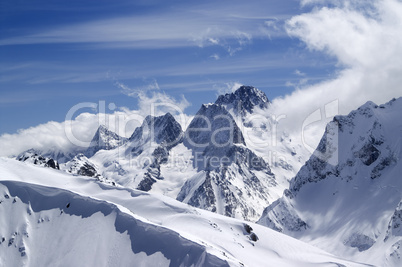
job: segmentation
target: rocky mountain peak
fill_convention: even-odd
[[[149,141],[153,141],[159,144],[168,144],[168,146],[173,146],[181,141],[183,133],[181,126],[169,112],[164,115],[160,116],[154,116],[148,115],[144,120],[141,126],[136,128],[129,140],[136,143],[138,142],[145,143]]]
[[[306,183],[317,182],[331,176],[342,177],[342,173],[353,173],[356,168],[364,168],[368,172],[367,176],[373,180],[381,176],[382,170],[396,163],[398,152],[391,143],[399,138],[398,133],[401,129],[397,122],[392,119],[400,112],[402,105],[402,98],[391,101],[383,105],[377,105],[370,101],[345,116],[335,116],[332,122],[327,125],[326,130],[315,152],[302,168],[290,184],[290,188],[295,195]],[[348,179],[352,179],[353,175],[347,174]],[[391,128],[395,128],[395,134],[392,133]],[[392,105],[396,100],[399,105]]]
[[[240,129],[231,115],[223,106],[216,104],[209,104],[207,105],[202,105],[200,109],[191,122],[186,131],[184,142],[185,145],[192,148],[196,151],[202,151],[208,148],[209,150],[214,149],[218,149],[222,151],[230,147],[235,144],[245,144],[244,138]]]
[[[401,195],[402,185],[400,177],[402,169],[401,158],[402,124],[400,118],[402,111],[402,97],[382,105],[377,105],[372,102],[368,102],[345,116],[337,116],[328,124],[322,139],[315,152],[290,182],[289,190],[285,191],[283,197],[267,207],[258,223],[326,248],[332,253],[346,254],[353,259],[375,255],[378,266],[386,266],[385,262],[394,262],[388,266],[401,266],[400,248],[402,243],[401,234]],[[333,158],[337,159],[335,164]]]
[[[123,144],[127,141],[127,138],[122,137],[110,130],[105,126],[104,125],[100,125],[94,135],[88,148],[84,154],[88,157],[92,157],[97,151],[102,150],[110,150],[115,148]]]
[[[228,93],[224,95],[220,95],[214,104],[224,105],[228,109],[232,109],[241,115],[245,115],[247,113],[252,113],[255,106],[262,108],[267,108],[269,104],[269,101],[265,93],[258,89],[254,87],[250,86],[245,86],[243,85],[235,91],[231,93]]]
[[[183,138],[183,132],[181,126],[169,112],[164,115],[155,117],[150,115],[145,118],[141,126],[136,128],[129,140],[128,147],[126,151],[127,155],[133,158],[146,155],[150,161],[148,164],[144,164],[143,167],[145,172],[140,182],[136,188],[143,191],[147,191],[151,190],[153,184],[157,182],[157,180],[163,180],[161,173],[161,164],[166,163],[170,150],[181,142]]]

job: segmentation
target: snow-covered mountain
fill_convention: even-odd
[[[55,169],[60,169],[59,164],[57,161],[52,158],[42,156],[39,151],[32,149],[30,149],[26,151],[17,156],[16,158],[18,161],[27,162],[37,165],[45,167],[47,167]]]
[[[214,266],[360,266],[364,265],[344,260],[297,240],[262,226],[233,219],[190,207],[171,198],[130,189],[106,185],[93,178],[73,176],[61,171],[4,158],[0,158],[0,265],[8,266],[132,266]]]
[[[174,197],[178,194],[171,191],[178,191],[185,181],[185,177],[192,174],[191,169],[180,172],[179,167],[171,162],[184,153],[185,155],[187,149],[183,149],[182,143],[183,132],[180,125],[169,112],[162,116],[147,116],[141,126],[137,127],[127,142],[117,148],[110,150],[100,150],[92,157],[89,160],[99,168],[102,176],[122,186],[126,187],[139,189],[143,191],[149,191],[151,190]],[[191,154],[187,153],[189,159]]]
[[[102,150],[110,150],[122,145],[123,144],[127,141],[127,138],[122,137],[115,133],[109,130],[106,126],[102,125],[100,125],[97,130],[88,148],[84,153],[88,158],[93,156],[97,151]]]
[[[243,138],[247,148],[260,157],[268,164],[275,177],[277,185],[269,190],[273,201],[281,196],[284,189],[288,188],[290,179],[294,177],[303,164],[307,161],[310,155],[309,151],[305,149],[298,137],[292,134],[287,132],[279,127],[280,121],[287,118],[282,114],[277,114],[275,110],[270,106],[270,103],[265,93],[251,86],[242,86],[234,92],[219,96],[215,103],[224,107],[232,116],[242,133]]]
[[[95,178],[100,181],[107,184],[116,185],[116,183],[107,178],[103,177],[101,174],[100,168],[94,164],[91,160],[87,158],[84,154],[80,153],[71,160],[66,163],[62,164],[60,164],[60,170],[62,170],[70,174],[74,175],[85,176]]]
[[[144,167],[146,171],[143,178],[138,185],[137,189],[144,191],[148,191],[151,190],[152,186],[157,180],[161,180],[163,179],[160,168],[161,164],[166,163],[169,156],[169,150],[181,142],[183,133],[180,125],[169,112],[167,114],[158,117],[148,116],[145,119],[141,127],[136,128],[130,139],[129,147],[127,150],[129,155],[135,157],[141,157],[144,151],[147,150],[144,154],[146,154],[149,160]]]
[[[97,130],[89,147],[83,155],[78,153],[62,165],[62,169],[75,175],[88,173],[112,184],[163,194],[197,207],[212,211],[232,217],[255,221],[260,217],[264,208],[280,197],[284,189],[288,187],[288,182],[307,158],[301,151],[300,146],[290,142],[291,138],[284,133],[280,133],[281,139],[274,135],[277,122],[269,105],[268,99],[262,91],[250,86],[242,86],[232,93],[219,96],[214,104],[203,104],[184,133],[181,126],[170,113],[157,117],[147,116],[140,127],[136,128],[130,138],[122,138],[102,125]]]
[[[215,104],[223,106],[229,111],[233,110],[237,114],[244,116],[248,113],[250,114],[253,113],[254,108],[257,107],[261,109],[266,109],[269,105],[269,101],[265,93],[251,86],[241,86],[234,92],[219,96],[216,101]]]
[[[202,105],[202,106],[188,127],[185,134],[184,145],[193,152],[193,165],[199,172],[189,179],[180,190],[177,199],[194,206],[229,216],[250,220],[254,220],[261,214],[264,203],[271,203],[269,188],[276,186],[275,178],[266,162],[247,147],[240,129],[231,115],[223,106],[216,104]]]
[[[243,119],[247,119],[246,115],[251,115],[256,110],[266,110],[269,102],[264,93],[255,88],[244,86],[231,94],[219,97],[215,104],[203,105],[184,133],[180,125],[171,114],[156,117],[147,116],[141,126],[136,129],[128,140],[123,140],[122,144],[111,142],[118,147],[110,146],[102,149],[98,142],[100,135],[102,140],[121,140],[115,134],[100,127],[93,139],[93,145],[87,150],[94,154],[88,160],[101,176],[118,185],[152,192],[161,193],[189,204],[229,216],[255,221],[261,215],[263,208],[279,197],[284,188],[288,185],[285,178],[285,182],[277,183],[268,163],[248,147],[242,132],[244,125]],[[239,108],[245,112],[235,112],[233,107]],[[68,167],[78,163],[67,163]],[[254,127],[248,120],[249,127]]]
[[[76,156],[70,161],[65,164],[63,164],[61,169],[66,171],[67,172],[72,174],[84,176],[95,177],[95,178],[100,176],[99,172],[93,163],[90,162],[88,158],[84,155],[83,154],[79,154]]]
[[[381,266],[402,266],[401,212],[402,188],[402,119],[402,97],[379,106],[369,102],[346,116],[337,116],[329,123],[316,151],[291,181],[289,189],[285,191],[284,196],[266,208],[258,223],[315,245],[340,256]]]
[[[78,264],[107,266],[129,265],[132,261],[145,266],[289,266],[361,266],[357,262],[386,266],[402,266],[402,167],[400,160],[402,153],[402,97],[380,106],[370,102],[346,116],[336,116],[328,126],[315,152],[311,157],[298,138],[278,127],[283,116],[276,114],[264,93],[252,86],[242,86],[236,91],[218,97],[215,103],[202,105],[185,131],[170,113],[160,116],[147,116],[140,127],[136,128],[130,138],[122,137],[100,125],[87,149],[77,148],[75,152],[57,151],[51,148],[41,151],[29,150],[22,153],[14,160],[0,158],[0,265],[58,265],[66,261]],[[51,249],[53,254],[42,257],[43,251]],[[309,245],[316,246],[338,256],[333,256]],[[245,221],[257,221],[260,225]],[[283,233],[301,240],[292,239]]]
[[[177,199],[191,205],[229,216],[254,221],[262,214],[264,203],[271,203],[282,195],[283,190],[287,188],[290,178],[295,176],[301,166],[307,159],[308,155],[301,145],[292,143],[290,136],[283,132],[277,133],[276,128],[277,121],[273,111],[269,109],[269,100],[263,92],[251,86],[243,86],[232,93],[220,96],[215,103],[202,106],[188,127],[185,134],[184,145],[192,151],[193,157],[193,164],[198,172],[185,183],[178,194]]]

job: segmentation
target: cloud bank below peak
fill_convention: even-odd
[[[308,75],[299,71],[295,72],[304,82],[299,83],[292,94],[272,100],[271,110],[279,117],[285,115],[285,119],[280,119],[279,126],[285,130],[299,136],[304,122],[312,113],[330,103],[337,102],[337,114],[345,114],[370,100],[380,104],[402,95],[402,37],[402,2],[395,0],[376,0],[368,4],[364,1],[333,1],[305,0],[302,4],[312,8],[309,12],[291,17],[285,25],[287,34],[302,41],[306,48],[330,56],[336,60],[340,69],[330,79],[314,84],[308,83]],[[206,14],[196,13],[192,19],[188,13],[185,18],[191,23],[178,23],[180,16],[170,20],[166,17],[129,18],[83,23],[83,32],[75,32],[77,26],[71,26],[59,32],[52,30],[28,37],[16,37],[12,39],[2,39],[3,44],[10,44],[36,42],[97,42],[108,45],[145,45],[147,41],[156,38],[166,38],[166,42],[154,42],[164,46],[175,45],[191,42],[191,45],[197,45],[191,38],[191,33],[206,32],[200,36],[198,45],[225,44],[224,38],[232,38],[238,42],[237,36],[242,36],[241,31],[250,34],[250,38],[243,38],[246,43],[260,34],[270,37],[258,27],[266,21],[260,17],[240,16],[228,14],[219,19],[213,14],[214,20],[206,22],[199,19]],[[20,131],[16,134],[0,136],[1,156],[14,155],[32,147],[38,148],[55,146],[61,149],[70,149],[64,133],[65,122],[51,122]],[[111,128],[124,136],[129,135],[140,122],[140,118],[151,113],[145,111],[153,103],[168,103],[183,110],[190,104],[185,98],[177,100],[163,93],[156,81],[144,81],[144,87],[132,89],[121,83],[115,83],[125,94],[139,98],[139,110],[133,111],[124,109],[108,115],[108,120],[114,123],[114,118],[119,116],[138,117],[138,123]],[[82,134],[83,139],[90,139],[98,126],[99,114],[84,113],[75,118],[70,125],[78,135]],[[217,69],[198,64],[198,68],[186,66],[181,69],[181,74],[199,74],[201,66],[206,71],[213,72]],[[328,120],[323,120],[314,124],[315,130],[311,138],[313,143],[318,141]],[[215,85],[219,93],[231,92],[239,83],[223,83],[224,86]],[[255,70],[256,65],[230,64],[229,68],[234,68],[242,72]],[[261,54],[257,64],[271,64],[275,67],[284,62],[279,60],[272,62],[261,60]],[[123,23],[130,26],[126,26],[108,36],[109,31]],[[149,25],[141,29],[135,26],[144,20],[149,20]],[[179,70],[164,69],[166,75],[178,74]],[[177,26],[175,33],[169,36],[169,29]],[[214,28],[213,23],[224,25],[220,29]],[[244,19],[256,22],[242,25]],[[101,30],[106,30],[104,35],[97,34]],[[162,22],[165,26],[158,29]],[[167,112],[165,108],[158,112]],[[222,69],[222,64],[216,67]]]
[[[297,132],[301,131],[303,121],[315,111],[334,101],[338,101],[338,113],[345,114],[370,100],[380,104],[402,95],[402,76],[398,74],[402,72],[402,34],[402,2],[395,0],[376,0],[368,4],[364,1],[301,1],[312,6],[311,12],[295,16],[288,20],[286,27],[288,34],[301,40],[308,49],[321,52],[336,59],[340,68],[333,78],[317,84],[303,84],[292,93],[284,97],[275,99],[273,103],[273,110],[279,114],[286,114],[287,119],[282,121],[283,127]],[[320,130],[315,142],[319,140],[326,123],[316,124]],[[331,8],[322,4],[332,3]]]
[[[188,101],[183,97],[178,100],[160,91],[139,89],[131,89],[125,85],[120,83],[120,86],[131,92],[131,96],[138,100],[138,110],[131,110],[124,107],[118,108],[112,103],[107,103],[103,102],[95,103],[87,102],[78,104],[72,107],[66,115],[65,121],[61,122],[52,121],[25,129],[20,129],[16,134],[6,134],[0,135],[0,155],[5,157],[16,156],[20,153],[31,148],[46,151],[61,152],[65,154],[81,152],[87,148],[96,131],[100,125],[104,125],[110,130],[124,137],[130,137],[134,130],[141,125],[147,115],[159,116],[164,114],[169,111],[181,125],[184,129],[190,121],[191,117],[185,115],[184,111],[189,105]],[[92,107],[94,113],[84,112],[81,111]]]

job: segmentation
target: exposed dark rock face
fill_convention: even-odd
[[[216,104],[224,106],[228,109],[233,109],[236,113],[240,115],[245,115],[247,112],[252,114],[254,107],[267,108],[269,104],[269,101],[266,95],[261,91],[251,86],[242,86],[234,92],[219,96],[215,103]]]
[[[104,125],[100,125],[95,134],[88,148],[85,153],[84,153],[86,157],[90,158],[91,157],[97,152],[100,150],[110,150],[122,145],[127,142],[127,138],[122,137],[106,128]]]
[[[353,248],[357,248],[360,252],[370,249],[374,244],[375,242],[375,240],[366,235],[359,233],[353,233],[348,239],[344,241],[344,245],[349,246]]]
[[[268,187],[276,185],[275,178],[268,164],[254,153],[247,147],[241,130],[227,108],[240,107],[240,112],[252,112],[255,106],[265,107],[269,104],[265,94],[252,87],[243,86],[234,93],[219,97],[215,104],[202,105],[186,130],[183,142],[185,146],[192,150],[194,167],[202,174],[193,179],[187,181],[176,198],[193,206],[222,214],[230,217],[251,218],[257,217],[260,213],[247,200],[268,202]],[[259,172],[261,176],[257,176],[255,172]]]
[[[210,104],[208,105],[202,105],[200,109],[192,120],[185,133],[184,144],[196,152],[203,151],[209,151],[216,150],[212,152],[216,154],[220,151],[221,156],[222,155],[235,144],[245,144],[244,138],[238,126],[233,118],[227,110],[222,106],[215,104]]]
[[[385,243],[390,237],[395,236],[402,236],[402,201],[401,201],[396,208],[388,224],[387,232],[384,241]]]
[[[144,174],[144,178],[143,179],[139,184],[137,188],[139,190],[147,192],[147,191],[151,190],[152,186],[156,181],[155,179],[151,177],[151,176],[148,172]]]
[[[97,178],[101,176],[97,170],[96,166],[91,162],[89,160],[86,156],[82,154],[79,154],[70,161],[66,163],[66,171],[73,174]]]
[[[169,147],[173,147],[182,141],[182,137],[183,133],[182,129],[180,125],[169,112],[164,115],[156,117],[151,116],[147,116],[141,126],[136,128],[129,141],[133,143],[140,143],[144,144],[150,141]],[[135,148],[132,149],[135,150]]]
[[[151,149],[152,158],[150,159],[150,163],[145,166],[144,165],[145,171],[143,178],[136,188],[143,191],[148,191],[152,189],[152,185],[158,180],[162,180],[163,178],[160,171],[160,165],[166,163],[168,159],[170,149],[183,141],[183,132],[180,125],[169,112],[165,115],[156,117],[151,116],[147,116],[141,126],[137,128],[129,139],[128,147],[126,150],[126,154],[133,158],[140,157],[144,151]]]
[[[38,165],[55,169],[60,169],[59,164],[57,161],[51,158],[40,155],[39,152],[33,149],[30,149],[20,154],[16,159],[20,161],[26,162],[30,162],[36,165]]]

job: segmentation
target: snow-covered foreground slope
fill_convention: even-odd
[[[175,266],[313,266],[362,266],[355,263],[345,261],[304,243],[261,226],[253,224],[246,228],[244,222],[191,207],[167,197],[106,185],[93,178],[69,175],[60,171],[41,167],[0,157],[0,266]]]
[[[402,266],[402,166],[402,97],[379,106],[370,101],[347,116],[336,116],[328,126],[315,154],[310,158],[291,182],[289,190],[285,191],[284,196],[266,209],[259,223],[317,246],[337,255],[351,259],[381,266]]]

